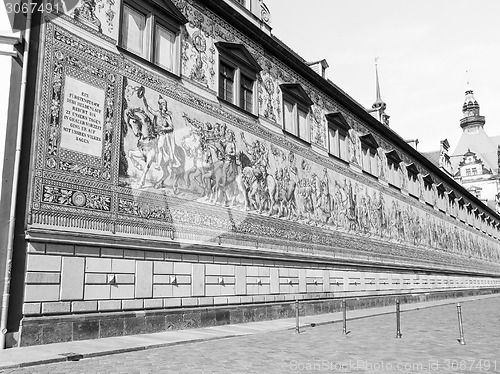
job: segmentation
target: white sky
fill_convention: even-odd
[[[375,75],[374,58],[379,56],[378,65],[382,99],[387,103],[386,113],[390,115],[390,127],[406,139],[419,138],[418,151],[439,150],[439,141],[447,138],[453,152],[462,133],[459,123],[468,79],[482,113],[486,118],[485,132],[491,136],[500,134],[500,0],[374,0],[264,0],[271,13],[271,24],[274,34],[304,59],[314,61],[325,58],[330,66],[327,72],[329,78],[338,86],[367,109],[375,102]]]

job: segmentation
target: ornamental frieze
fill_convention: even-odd
[[[170,233],[183,237],[213,237],[236,238],[243,244],[257,241],[264,249],[267,243],[285,242],[292,251],[304,253],[311,245],[321,253],[368,253],[382,257],[390,255],[410,259],[430,259],[438,252],[447,260],[453,253],[462,264],[469,258],[500,262],[498,244],[468,227],[426,207],[415,206],[410,198],[399,196],[374,181],[280,134],[265,128],[259,121],[229,110],[213,100],[189,91],[173,79],[144,69],[134,63],[116,56],[118,64],[113,64],[115,56],[96,47],[86,48],[86,42],[62,30],[57,31],[66,41],[55,38],[53,26],[48,25],[44,69],[41,79],[42,99],[37,121],[36,166],[31,205],[32,226],[91,227],[102,235],[126,237],[130,234],[151,236],[158,240],[172,240]],[[353,128],[349,134],[354,163],[360,163],[360,142],[358,132]],[[274,98],[260,105],[276,115],[280,103]],[[324,117],[327,106],[326,101],[318,101],[314,106],[318,118]],[[262,79],[270,79],[269,91],[276,95],[277,83],[268,72]],[[101,61],[98,56],[108,56]]]

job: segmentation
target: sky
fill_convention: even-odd
[[[375,61],[377,57],[381,96],[387,104],[386,113],[390,115],[390,127],[405,139],[419,139],[418,150],[422,152],[439,149],[439,142],[445,138],[449,140],[451,153],[455,149],[462,133],[459,122],[463,115],[461,111],[467,87],[473,90],[481,111],[486,120],[485,131],[490,136],[500,135],[500,0],[376,0],[307,0],[264,0],[271,13],[272,33],[308,62],[326,59],[329,65],[326,76],[365,108],[370,108],[375,100]]]

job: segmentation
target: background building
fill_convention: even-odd
[[[310,64],[272,35],[268,10],[261,1],[109,1],[54,4],[55,12],[34,12],[31,31],[21,149],[15,227],[7,234],[14,244],[11,252],[2,242],[1,260],[5,263],[9,298],[1,305],[7,345],[30,345],[291,316],[291,300],[308,300],[310,313],[333,310],[341,297],[369,297],[380,303],[401,294],[409,300],[473,290],[490,292],[498,290],[500,282],[499,216],[325,77],[326,62]]]

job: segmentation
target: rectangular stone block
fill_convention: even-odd
[[[329,292],[331,291],[330,276],[330,271],[328,270],[323,270],[323,275],[322,273],[323,281],[323,292]]]
[[[198,300],[197,298],[183,298],[182,297],[181,302],[182,307],[188,307],[197,306]]]
[[[135,274],[136,265],[136,261],[135,260],[125,259],[111,259],[111,271],[109,272],[116,273],[130,273]]]
[[[158,309],[163,307],[163,300],[160,298],[156,299],[145,299],[144,302],[144,308],[147,309]]]
[[[278,294],[279,292],[279,269],[277,268],[271,268],[270,271],[270,293],[274,294]]]
[[[173,296],[176,297],[190,297],[191,295],[191,286],[189,285],[174,285],[173,288]]]
[[[108,258],[87,258],[86,260],[85,267],[85,271],[88,272],[95,272],[108,273],[112,271],[111,268],[111,262],[112,260]]]
[[[173,274],[173,264],[172,262],[162,261],[154,261],[154,274]]]
[[[163,285],[154,285],[153,288],[153,296],[154,298],[165,297],[172,297],[173,295],[173,286],[171,285],[165,285],[161,284]]]
[[[103,257],[122,258],[124,255],[124,251],[123,249],[115,248],[103,247],[101,250],[101,256]]]
[[[134,284],[135,282],[135,275],[133,274],[116,274],[115,277],[116,283],[119,284]]]
[[[95,257],[99,257],[100,255],[100,247],[84,246],[77,246],[79,245],[75,246],[75,254],[76,256]]]
[[[79,300],[83,299],[84,285],[84,269],[85,259],[78,257],[63,257],[62,261],[61,284],[61,300]]]
[[[199,255],[199,262],[202,263],[213,263],[214,261],[214,256],[204,255]]]
[[[307,292],[306,285],[306,269],[300,269],[299,274],[299,292]]]
[[[189,275],[176,275],[175,278],[176,283],[179,284],[191,284],[191,276]]]
[[[39,254],[44,254],[45,252],[45,243],[31,242],[29,242],[27,246],[27,251],[28,253]]]
[[[215,256],[214,259],[214,263],[217,264],[227,264],[228,262],[228,257],[220,256]]]
[[[221,286],[217,284],[208,284],[204,287],[206,288],[205,293],[206,296],[216,296],[220,295],[221,290]]]
[[[136,264],[135,290],[135,298],[145,298],[152,297],[153,275],[153,263],[150,261],[137,261]]]
[[[227,305],[228,303],[228,298],[226,297],[222,297],[218,296],[220,297],[214,297],[214,305]]]
[[[254,266],[247,266],[246,268],[246,272],[247,276],[259,277],[259,268]]]
[[[24,303],[23,306],[23,314],[26,315],[36,315],[41,313],[41,303],[37,302],[38,303]]]
[[[205,267],[207,276],[219,276],[221,273],[221,265],[219,264],[206,264]]]
[[[119,300],[99,300],[98,302],[97,300],[98,310],[101,311],[120,310],[121,308],[121,301]]]
[[[239,304],[241,301],[241,297],[239,296],[231,296],[227,298],[228,304]]]
[[[164,299],[163,300],[163,305],[165,308],[180,307],[181,305],[181,298],[166,298]]]
[[[124,319],[104,319],[99,321],[99,337],[102,338],[117,336],[122,336],[124,333]],[[121,305],[117,308],[121,310]]]
[[[72,256],[74,255],[74,245],[66,244],[59,244],[50,243],[46,244],[46,253],[49,254],[54,254]]]
[[[133,299],[135,294],[135,290],[134,285],[128,285],[119,284],[111,286],[111,299]]]
[[[241,296],[241,302],[242,304],[247,303],[251,303],[253,301],[253,297],[251,296]]]
[[[126,250],[128,249],[124,250],[124,258],[129,259],[144,259],[144,251],[140,250]]]
[[[71,308],[70,302],[43,302],[42,305],[42,313],[45,314],[54,314],[69,313],[70,311],[70,306]]]
[[[173,264],[174,266],[174,274],[179,275],[191,275],[191,271],[192,265],[191,263],[187,263],[179,262]]]
[[[26,275],[26,283],[29,284],[59,284],[60,278],[60,273],[37,272],[27,272]]]
[[[61,270],[61,256],[44,255],[32,254],[28,254],[27,259],[26,271],[58,272],[62,271]]]
[[[192,296],[205,296],[205,264],[192,264],[191,282],[192,292],[191,291]]]
[[[153,282],[155,285],[158,284],[170,284],[170,275],[154,275],[153,278]]]
[[[80,321],[73,324],[73,341],[83,340],[87,340],[96,339],[99,337],[99,321]]]
[[[59,300],[60,285],[48,285],[42,284],[44,285],[25,285],[25,295],[24,302],[49,301],[55,301]]]
[[[194,254],[182,254],[182,261],[184,262],[188,262],[195,263],[199,261],[198,255]]]
[[[71,303],[71,312],[76,313],[80,312],[84,312],[97,311],[97,301],[76,301]]]
[[[233,265],[220,265],[220,274],[224,276],[234,276],[235,272],[235,266]]]
[[[135,310],[143,309],[143,306],[144,304],[142,299],[136,299],[132,300],[122,300],[122,309],[126,310],[137,309]]]
[[[235,293],[238,295],[246,295],[247,291],[247,284],[246,279],[247,275],[246,271],[247,267],[245,266],[236,266],[235,269]]]
[[[212,297],[199,297],[198,300],[198,305],[201,306],[209,306],[214,304],[214,298]]]
[[[174,261],[182,261],[182,256],[180,253],[172,252],[166,252],[165,255],[165,260]]]
[[[145,254],[145,259],[148,260],[163,260],[164,258],[164,253],[159,251],[146,251]]]
[[[87,300],[97,300],[110,299],[110,295],[111,287],[110,285],[85,285],[84,290],[84,299]]]
[[[270,273],[270,267],[259,267],[258,270],[258,276],[261,277],[269,277]]]
[[[221,288],[221,295],[230,296],[235,295],[235,289],[234,285],[223,285]]]
[[[107,274],[101,273],[89,273],[85,274],[85,284],[107,284]]]

